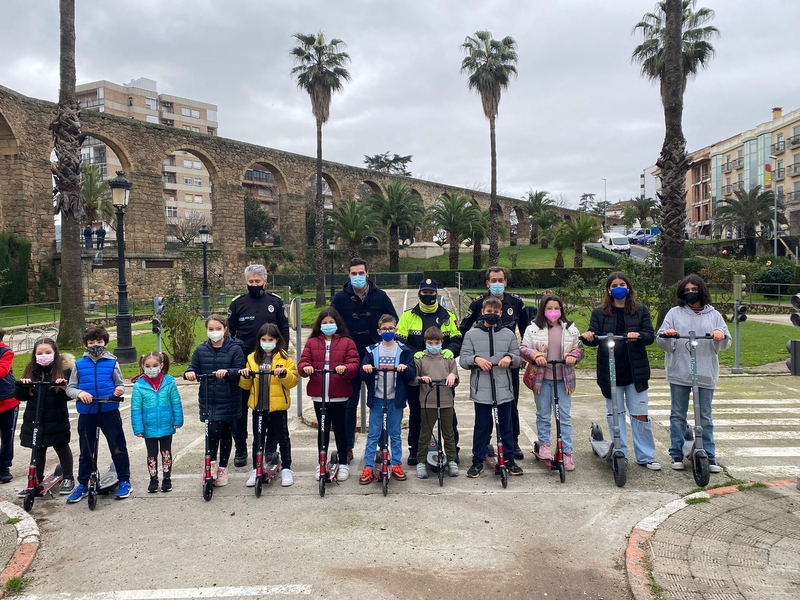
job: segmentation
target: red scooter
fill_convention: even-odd
[[[552,360],[548,361],[553,371],[553,403],[555,416],[556,430],[556,447],[551,459],[542,458],[539,453],[540,445],[538,439],[534,444],[533,455],[551,470],[558,471],[561,483],[565,483],[565,471],[563,445],[561,430],[559,402],[558,388],[557,365],[567,363],[563,360]]]
[[[330,403],[328,391],[328,379],[325,375],[336,374],[335,369],[315,369],[313,375],[322,375],[322,399],[320,411],[319,434],[319,466],[320,470],[319,483],[319,495],[324,498],[327,483],[335,483],[338,485],[337,475],[339,470],[339,457],[337,451],[333,451],[329,458],[327,454],[326,432],[328,432],[327,412],[327,408]]]
[[[30,385],[35,387],[37,391],[37,402],[32,434],[32,451],[27,480],[27,487],[24,491],[23,508],[29,512],[33,507],[35,497],[41,497],[49,493],[52,497],[52,488],[63,480],[60,463],[56,468],[53,474],[39,483],[36,471],[36,458],[40,444],[40,437],[42,426],[41,422],[43,405],[43,395],[46,388],[58,385],[49,381],[31,381]]]

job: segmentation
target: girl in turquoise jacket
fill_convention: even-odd
[[[141,374],[135,378],[131,402],[131,413],[133,433],[138,437],[144,438],[147,451],[147,459],[150,478],[148,493],[156,493],[159,488],[157,461],[160,450],[163,478],[161,485],[161,492],[168,492],[172,490],[171,477],[172,456],[171,451],[172,434],[182,426],[184,421],[181,398],[173,377],[168,374],[169,358],[165,353],[151,352],[141,356],[139,363]]]

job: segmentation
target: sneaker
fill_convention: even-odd
[[[648,469],[654,471],[660,471],[661,469],[661,464],[654,460],[647,463],[640,463]]]
[[[132,487],[129,481],[120,481],[119,484],[118,489],[116,493],[116,498],[120,500],[127,498],[131,495],[132,491]]]
[[[423,479],[427,479],[428,477],[427,469],[426,465],[422,463],[418,463],[416,466],[417,476],[418,478]]]
[[[401,465],[392,465],[391,470],[391,474],[394,478],[399,481],[404,481],[408,478],[403,470]],[[415,461],[416,463],[416,458]]]
[[[28,488],[23,488],[18,492],[17,496],[19,497],[23,497],[27,496],[28,492]]]
[[[454,462],[450,462],[448,467],[449,471],[449,476],[452,477],[458,477],[459,473],[459,469],[458,464]]]
[[[147,491],[149,492],[147,493],[154,493],[158,491],[159,487],[159,481],[157,477],[151,477],[150,480]]]
[[[59,493],[62,495],[66,495],[71,493],[75,488],[75,479],[63,479],[60,485]]]
[[[719,473],[723,471],[723,468],[718,464],[714,462],[715,463],[709,463],[709,472],[712,473]]]
[[[24,488],[17,493],[18,497],[26,497],[28,493],[28,488]],[[34,497],[42,497],[43,495],[40,486],[35,489],[34,493]]]
[[[340,464],[338,472],[336,477],[337,481],[346,481],[349,477],[349,466],[345,464]]]
[[[256,483],[256,469],[252,469],[251,473],[249,477],[246,482],[246,487],[255,487]]]
[[[679,459],[679,460],[672,459],[671,466],[672,469],[677,471],[681,471],[685,469],[685,466],[683,460]]]
[[[519,476],[523,475],[523,471],[521,467],[518,466],[514,460],[506,462],[506,467],[509,473],[514,476]]]
[[[539,447],[539,456],[540,460],[552,460],[551,446],[550,443],[542,443]]]
[[[219,467],[217,471],[216,478],[214,484],[217,487],[222,487],[228,484],[228,467]]]
[[[373,480],[373,467],[365,466],[362,471],[362,473],[359,479],[359,484],[366,485],[370,484]]]
[[[287,487],[292,486],[294,482],[293,475],[293,470],[285,468],[281,472],[282,477],[281,480],[281,487]]]
[[[478,463],[474,462],[470,467],[467,472],[467,478],[477,478],[480,474],[483,469],[483,463]]]
[[[412,466],[418,465],[418,461],[416,455],[416,451],[414,451],[412,455],[411,450],[409,450],[409,455],[407,459],[407,465]]]
[[[515,446],[513,453],[513,456],[514,460],[523,460],[524,456],[523,452],[519,446]]]
[[[88,486],[79,483],[72,493],[69,496],[66,501],[68,503],[76,503],[80,501],[88,495]]]
[[[167,477],[166,477],[162,480],[161,487],[161,492],[164,493],[170,492],[172,489],[171,478]]]
[[[572,453],[564,453],[564,465],[566,471],[574,471],[575,467]]]
[[[7,470],[0,474],[0,484],[10,483],[13,479],[13,475]]]
[[[243,467],[247,464],[247,450],[246,446],[241,448],[237,448],[235,453],[234,460],[234,466],[238,468]]]

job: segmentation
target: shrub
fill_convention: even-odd
[[[786,284],[793,284],[795,281],[795,265],[787,259],[783,258],[774,258],[770,264],[765,264],[755,281],[754,291],[758,293],[776,295],[780,293],[780,287],[776,285],[764,285],[765,283]],[[784,292],[788,292],[789,288],[784,288]]]
[[[26,239],[18,237],[11,233],[7,232],[0,234],[0,268],[3,284],[0,288],[0,305],[12,305],[23,304],[27,302],[28,269],[30,264],[31,248],[31,243]]]
[[[162,323],[164,330],[164,343],[174,363],[188,363],[195,340],[194,328],[199,315],[196,309],[190,302],[186,301],[178,289],[177,281],[174,277],[170,282],[165,299],[165,307],[162,317]]]

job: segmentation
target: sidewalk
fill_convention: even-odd
[[[39,547],[39,529],[34,519],[19,506],[11,502],[0,499],[0,569],[0,599],[4,596],[5,585],[10,579],[22,577],[32,563]],[[13,493],[13,486],[6,486],[8,493]]]

